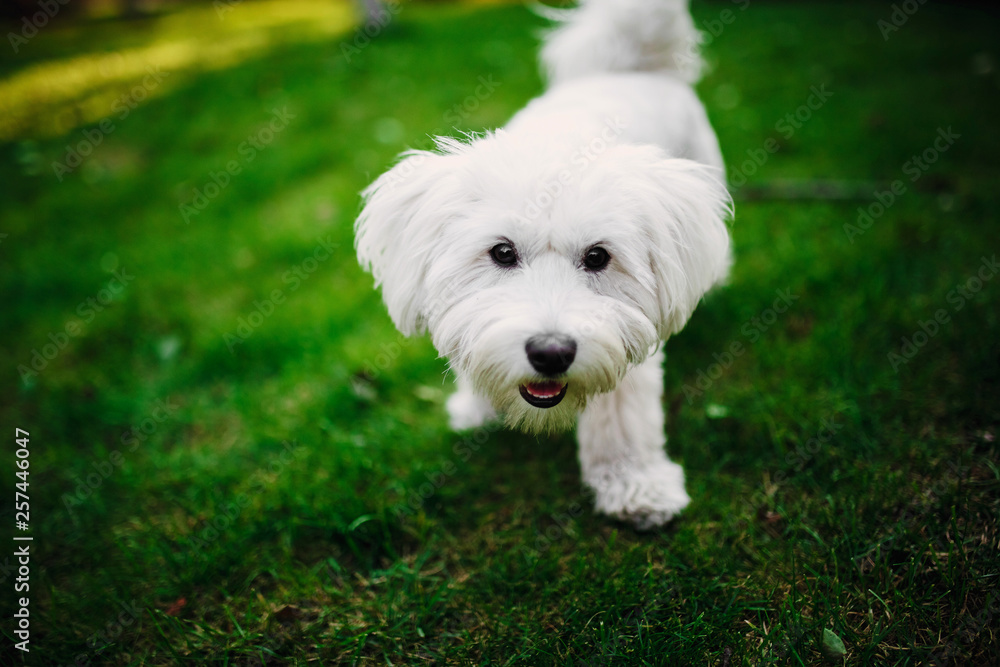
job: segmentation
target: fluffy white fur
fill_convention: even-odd
[[[548,34],[541,54],[551,85],[501,129],[461,141],[441,137],[435,151],[411,151],[363,193],[365,204],[356,225],[358,261],[374,275],[394,323],[405,335],[429,331],[438,352],[449,360],[459,387],[447,404],[454,429],[475,427],[500,415],[508,425],[535,433],[569,429],[578,422],[579,456],[584,481],[594,490],[597,510],[644,528],[664,524],[688,504],[682,469],[666,456],[662,405],[662,341],[684,326],[704,293],[726,276],[731,259],[726,219],[731,213],[717,140],[691,85],[700,70],[698,38],[684,0],[584,0],[578,9],[558,13],[562,23]],[[539,408],[522,398],[521,388],[547,380],[528,362],[526,342],[536,336],[553,334],[576,341],[575,359],[555,380],[565,385],[565,398],[553,407]],[[582,259],[596,245],[610,253],[610,263],[600,271],[587,270]],[[516,266],[499,266],[489,252],[500,243],[509,243],[517,252]]]

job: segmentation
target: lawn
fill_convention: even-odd
[[[644,534],[595,514],[580,483],[573,434],[542,439],[492,428],[454,435],[442,409],[452,381],[426,338],[402,339],[353,255],[352,225],[362,189],[405,147],[427,147],[428,135],[497,127],[541,88],[533,53],[541,20],[519,4],[405,4],[374,40],[357,31],[345,2],[246,2],[181,6],[144,19],[53,23],[0,62],[0,288],[2,292],[0,419],[7,438],[2,473],[7,500],[28,479],[30,530],[16,530],[13,503],[4,506],[11,543],[0,560],[6,665],[145,665],[454,664],[477,665],[983,665],[1000,663],[996,616],[1000,611],[1000,266],[1000,125],[1000,22],[974,10],[926,4],[894,28],[890,4],[695,2],[695,19],[711,36],[706,49],[712,68],[699,87],[727,159],[737,209],[732,231],[737,259],[730,284],[707,297],[685,330],[667,343],[668,450],[686,469],[692,505],[667,529]],[[18,651],[11,616],[22,595],[30,595],[30,653]],[[17,548],[30,543],[30,593],[15,593]],[[15,427],[29,431],[29,476],[17,479]],[[845,654],[823,646],[827,629],[842,640]]]

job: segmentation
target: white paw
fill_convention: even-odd
[[[456,431],[465,430],[478,427],[496,419],[497,415],[494,409],[487,400],[469,391],[460,390],[449,397],[446,403],[446,408],[449,414],[449,426]]]
[[[690,498],[685,490],[683,469],[679,464],[664,460],[656,461],[644,466],[629,466],[625,467],[603,466],[587,472],[586,481],[596,492],[595,507],[597,511],[634,525],[637,529],[646,530],[661,526],[668,522],[689,504]]]

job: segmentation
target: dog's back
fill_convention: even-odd
[[[699,37],[687,9],[687,0],[586,0],[577,9],[544,11],[560,24],[545,36],[540,57],[550,88],[520,111],[504,128],[507,132],[552,140],[553,135],[572,133],[566,140],[571,143],[598,137],[621,142],[658,145],[673,156],[688,158],[722,170],[724,161],[704,108],[691,87],[703,70],[698,45]]]

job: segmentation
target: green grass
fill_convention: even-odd
[[[852,665],[996,664],[997,644],[1000,381],[1000,277],[963,297],[951,292],[1000,249],[998,86],[995,19],[927,4],[886,42],[875,24],[891,12],[882,6],[754,2],[708,46],[714,69],[700,86],[733,174],[772,137],[781,145],[736,193],[735,267],[730,285],[711,296],[666,350],[669,453],[685,465],[693,503],[679,520],[660,532],[640,533],[593,514],[579,480],[572,434],[544,440],[504,431],[450,434],[442,406],[450,384],[427,339],[400,339],[352,252],[357,193],[406,146],[424,146],[487,75],[502,84],[463,119],[459,131],[498,126],[541,88],[532,54],[539,20],[521,7],[405,6],[389,30],[346,62],[342,43],[295,26],[273,27],[266,50],[219,68],[195,66],[120,121],[82,166],[58,182],[50,165],[84,137],[80,128],[50,137],[47,106],[21,138],[0,145],[0,284],[3,294],[0,422],[31,431],[31,654],[4,649],[16,664],[62,665],[86,654],[91,664],[811,665],[819,663],[824,628],[843,638]],[[104,22],[90,34],[55,25],[2,67],[6,77],[39,63],[144,43],[136,25]],[[296,115],[188,225],[179,211],[268,121],[276,106]],[[783,179],[861,181],[873,194],[854,201],[760,199],[748,195]],[[18,371],[107,287],[115,269],[134,276],[37,375],[23,381]],[[844,228],[896,178],[906,192],[852,244]],[[902,170],[947,126],[962,135],[915,183]],[[790,139],[774,127],[824,83],[833,94]],[[905,364],[888,357],[942,308],[950,320]],[[277,289],[282,302],[231,351],[226,339]],[[767,325],[778,289],[799,298]],[[695,3],[702,25],[733,4]],[[10,438],[3,478],[11,496],[15,444]],[[309,262],[319,243],[336,245],[328,260]],[[1,598],[13,609],[13,576],[6,573]],[[736,341],[744,351],[729,363],[722,354]]]

